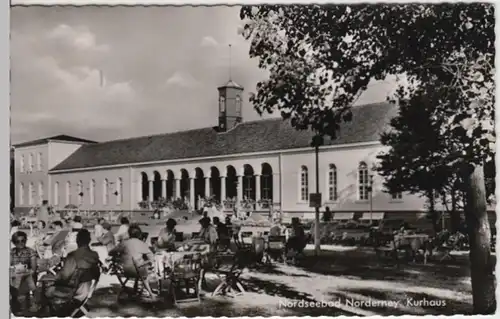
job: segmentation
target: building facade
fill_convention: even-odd
[[[98,143],[71,137],[46,139],[17,145],[15,153],[15,173],[17,188],[16,207],[23,208],[38,204],[44,199],[57,208],[74,205],[86,210],[138,210],[141,202],[152,202],[161,198],[173,199],[182,198],[196,209],[200,204],[199,199],[212,196],[224,204],[226,210],[232,210],[235,201],[251,203],[253,210],[266,211],[272,203],[274,209],[291,213],[313,214],[314,210],[309,203],[309,195],[316,192],[315,153],[311,146],[312,132],[297,131],[286,121],[277,118],[244,123],[242,117],[242,87],[230,80],[226,85],[219,87],[218,126],[172,133]],[[342,124],[336,140],[327,139],[319,152],[319,191],[322,195],[322,204],[335,212],[424,212],[425,200],[417,196],[405,194],[389,194],[384,191],[381,178],[372,171],[377,155],[384,150],[378,140],[391,118],[397,114],[397,106],[385,103],[353,107],[353,122]]]

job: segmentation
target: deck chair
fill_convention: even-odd
[[[182,232],[175,232],[175,242],[183,242],[184,240],[184,233]]]
[[[212,270],[221,281],[212,294],[213,296],[222,295],[232,297],[244,294],[245,290],[239,278],[246,267],[244,259],[242,257],[245,251],[240,251],[235,254],[220,256],[217,261]]]
[[[123,268],[119,261],[117,257],[111,257],[109,267],[108,274],[114,276],[112,275],[116,276],[120,284],[122,289],[125,289],[127,283],[129,279],[127,276],[125,276]]]
[[[276,260],[282,262],[286,261],[285,250],[286,236],[269,236],[268,239],[268,243],[264,255],[266,263],[271,263],[272,260]]]
[[[74,318],[79,312],[83,314],[85,317],[89,317],[88,312],[88,310],[86,306],[88,301],[92,296],[97,286],[98,281],[99,280],[95,279],[91,281],[91,285],[89,291],[89,292],[85,298],[75,310],[71,313],[71,317]]]
[[[182,303],[196,301],[201,302],[200,291],[201,290],[202,278],[201,274],[202,270],[201,259],[194,255],[185,255],[180,261],[174,265],[174,267],[169,275],[172,283],[171,290],[175,305]],[[180,298],[179,292],[184,295],[182,299]],[[193,293],[189,293],[193,289]]]

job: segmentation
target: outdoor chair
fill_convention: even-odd
[[[183,242],[184,240],[184,233],[182,232],[175,232],[175,242]]]
[[[149,235],[149,234],[148,232],[144,232],[141,234],[141,238],[140,239],[144,242],[146,242]]]
[[[243,257],[246,254],[248,258],[248,253],[242,250],[230,255],[219,255],[216,263],[211,270],[221,281],[212,294],[214,296],[219,295],[223,295],[231,297],[234,297],[245,293],[245,290],[239,278],[246,267],[247,263]]]
[[[99,280],[95,279],[91,281],[91,285],[89,291],[89,292],[86,297],[74,311],[72,312],[70,317],[74,318],[78,313],[82,313],[85,317],[89,317],[89,313],[87,307],[87,303],[88,301],[92,296],[97,286],[98,281]]]
[[[284,262],[286,257],[285,254],[285,249],[286,237],[284,236],[269,236],[268,238],[268,242],[266,250],[264,255],[267,263],[271,263],[271,260],[275,260],[277,261]]]
[[[201,259],[194,255],[185,255],[180,261],[176,263],[171,271],[168,275],[171,281],[171,291],[175,306],[181,303],[196,301],[201,302],[200,292],[202,280],[202,270]],[[194,293],[190,293],[192,289]]]

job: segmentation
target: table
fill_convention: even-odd
[[[207,256],[209,252],[209,249],[206,249],[202,251],[191,250],[189,251],[178,251],[174,252],[162,251],[157,251],[155,254],[155,269],[157,273],[160,277],[164,277],[165,267],[172,269],[182,261],[185,256],[191,255],[194,259],[198,258],[202,259],[202,263],[205,263]]]
[[[425,234],[398,235],[400,234],[394,236],[394,242],[395,248],[404,247],[404,246],[408,246],[414,251],[418,251],[423,245],[426,240],[428,240],[429,236]]]

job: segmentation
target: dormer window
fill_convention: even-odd
[[[219,105],[220,113],[224,113],[225,112],[226,104],[225,97],[221,96],[219,99]]]

